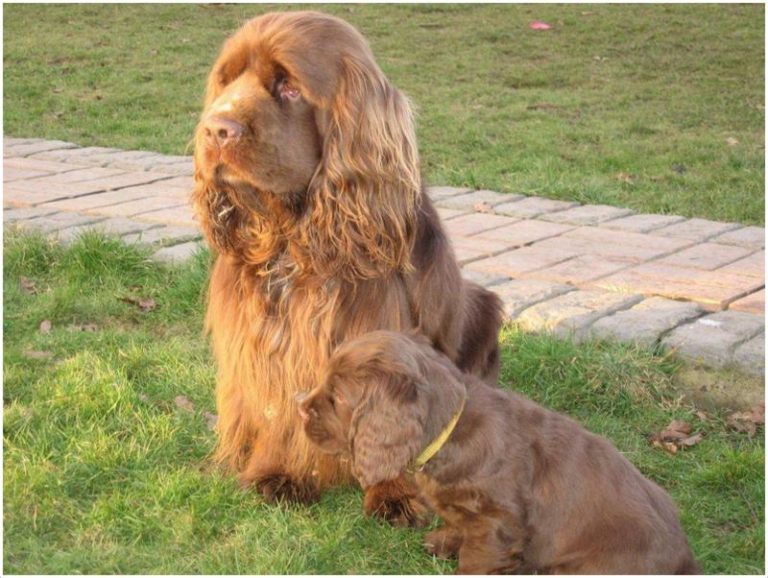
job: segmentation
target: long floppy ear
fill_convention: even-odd
[[[314,270],[321,274],[342,276],[348,279],[374,278],[393,272],[411,269],[410,256],[414,240],[416,213],[421,193],[419,162],[411,109],[408,101],[398,90],[391,86],[370,56],[365,54],[358,57],[348,54],[343,57],[338,88],[326,116],[319,125],[324,133],[323,158],[310,187],[311,204],[308,224],[303,231]]]
[[[384,387],[374,387],[366,399],[358,406],[353,415],[350,433],[353,473],[364,489],[385,481],[397,479],[421,451],[428,408],[427,400],[419,395],[416,384],[397,375],[390,375]]]

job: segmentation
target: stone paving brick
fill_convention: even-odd
[[[507,203],[503,203],[494,207],[494,213],[507,215],[524,219],[532,219],[544,214],[567,209],[577,206],[579,203],[554,200],[537,197],[527,197],[520,200]]]
[[[4,170],[10,167],[14,168],[51,173],[64,173],[82,168],[82,166],[77,164],[43,160],[34,158],[29,158],[5,158],[3,162]]]
[[[123,151],[107,158],[107,162],[106,166],[111,167],[119,168],[132,171],[148,171],[153,165],[162,164],[164,157],[160,154],[148,151]]]
[[[436,207],[436,210],[439,216],[442,220],[446,220],[462,215],[468,214],[468,211],[463,210],[451,209],[440,207]]]
[[[665,255],[681,249],[691,244],[689,240],[659,237],[647,234],[611,230],[596,226],[579,227],[564,233],[558,237],[537,242],[534,246],[555,249],[564,246],[581,254],[600,255],[630,262],[640,262]]]
[[[147,167],[147,170],[154,172],[158,172],[166,174],[181,176],[190,176],[194,174],[194,166],[191,159],[183,162],[165,163],[154,164]]]
[[[685,217],[664,215],[648,214],[636,214],[608,221],[601,224],[601,227],[639,233],[645,233],[680,222],[685,221]]]
[[[521,280],[513,279],[492,286],[491,290],[503,300],[505,316],[510,320],[514,320],[527,308],[541,302],[574,290],[571,286],[535,280]]]
[[[580,337],[585,335],[589,326],[599,319],[620,310],[627,309],[642,300],[642,296],[605,292],[577,290],[558,296],[525,309],[517,318],[517,322],[524,330],[545,331],[552,331],[555,335]]]
[[[758,249],[764,248],[765,244],[765,229],[761,227],[749,226],[724,233],[711,239],[711,242],[730,245],[736,245],[749,248]]]
[[[58,185],[47,183],[38,183],[34,180],[13,182],[11,187],[4,187],[3,192],[4,202],[10,202],[20,205],[35,205],[99,192],[103,190],[101,185],[93,183],[73,183]]]
[[[54,214],[56,210],[52,208],[42,207],[25,207],[8,209],[3,211],[3,222],[12,222],[29,220],[48,215]]]
[[[165,186],[182,189],[189,193],[194,189],[195,183],[194,179],[190,176],[182,175],[178,175],[163,181],[162,181]]]
[[[93,209],[88,212],[95,214],[109,215],[110,216],[131,217],[158,210],[185,206],[185,203],[179,199],[168,197],[154,196],[118,204]]]
[[[109,218],[98,222],[69,227],[58,231],[57,235],[60,241],[67,243],[71,242],[85,231],[97,231],[112,236],[120,236],[133,233],[137,233],[151,228],[158,225],[137,222],[129,219],[119,218]]]
[[[469,188],[462,188],[443,186],[433,186],[431,187],[427,187],[426,191],[429,197],[435,202],[437,202],[448,197],[454,196],[471,192],[473,190]]]
[[[103,166],[106,162],[99,159],[106,154],[115,154],[121,152],[120,149],[101,147],[76,147],[76,148],[47,151],[33,155],[32,158],[44,160],[60,161],[69,163],[82,164],[90,166]]]
[[[9,182],[19,180],[29,179],[44,176],[52,174],[45,171],[39,171],[8,166],[4,166],[3,173],[3,182]]]
[[[702,242],[723,233],[741,227],[737,224],[733,223],[723,223],[702,219],[695,218],[654,230],[653,234],[656,235],[688,239],[693,241]]]
[[[531,246],[505,252],[492,257],[473,262],[467,265],[468,269],[489,273],[504,275],[508,277],[518,277],[532,271],[551,266],[576,256],[575,252],[565,248],[549,249],[540,249],[535,246]]]
[[[765,375],[765,335],[762,333],[737,347],[734,353],[733,359],[736,365],[745,372],[757,375]]]
[[[487,257],[502,252],[508,248],[508,244],[498,241],[468,237],[453,237],[451,241],[456,257],[460,265],[479,259]]]
[[[647,295],[659,295],[676,299],[685,299],[700,302],[707,310],[717,310],[722,309],[733,301],[762,287],[762,280],[738,274],[721,272],[724,270],[705,271],[662,265],[655,263],[646,263],[619,272],[591,283],[595,287],[616,291],[643,293]]]
[[[117,169],[97,167],[78,167],[74,170],[60,174],[46,175],[35,179],[35,183],[46,183],[54,185],[72,183],[92,181],[114,177],[125,172]]]
[[[44,139],[34,138],[23,138],[3,137],[3,145],[8,148],[22,144],[28,144],[36,142],[40,142]]]
[[[733,302],[728,308],[730,310],[742,311],[763,316],[765,312],[765,289],[752,293]]]
[[[123,173],[108,177],[103,178],[98,181],[104,188],[104,190],[113,190],[138,185],[147,184],[168,179],[168,175],[164,175],[159,173],[143,172],[123,172]]]
[[[683,302],[657,297],[652,297],[642,301],[631,308],[616,313],[598,320],[589,329],[590,335],[604,339],[635,343],[647,346],[653,346],[663,334],[683,323],[702,315],[704,311],[698,304],[691,302]]]
[[[64,141],[50,140],[41,141],[25,144],[21,144],[9,147],[4,146],[4,157],[28,156],[33,154],[55,150],[73,148],[78,145]]]
[[[512,247],[521,247],[547,238],[554,237],[568,231],[573,230],[573,226],[526,219],[526,220],[515,221],[509,225],[481,232],[476,234],[477,238],[506,241]]]
[[[507,277],[496,274],[484,273],[479,271],[475,271],[464,268],[461,272],[464,279],[475,283],[484,287],[489,287],[493,289],[494,286],[507,280]]]
[[[479,190],[473,192],[445,198],[437,202],[439,206],[448,208],[469,210],[474,211],[476,206],[480,203],[486,204],[492,207],[510,201],[523,198],[523,195],[505,194],[488,190]]]
[[[88,211],[133,200],[142,199],[152,196],[154,190],[144,186],[132,187],[73,198],[53,201],[45,205],[61,209],[75,211]]]
[[[734,273],[764,280],[765,276],[765,251],[759,251],[744,258],[734,262],[719,269],[717,271],[725,273]]]
[[[190,258],[204,247],[200,242],[189,242],[162,248],[153,254],[153,258],[157,260],[169,263],[179,263],[185,261]]]
[[[608,275],[630,266],[628,261],[600,255],[587,254],[577,256],[573,258],[543,269],[537,270],[526,274],[526,278],[539,279],[561,283],[568,283],[576,285],[581,285]]]
[[[472,213],[451,219],[443,224],[449,235],[466,237],[487,230],[509,224],[514,222],[514,220],[503,216],[490,214]]]
[[[136,216],[135,218],[145,221],[158,222],[169,224],[189,226],[196,226],[196,222],[192,208],[188,206],[178,206],[145,213]]]
[[[733,360],[733,352],[737,346],[757,335],[764,332],[764,323],[762,317],[743,312],[729,311],[723,311],[700,318],[689,324],[683,325],[673,330],[662,339],[662,343],[666,346],[674,349],[682,357],[714,367],[723,367]]]
[[[200,239],[202,235],[198,229],[192,227],[174,226],[164,226],[149,229],[139,233],[124,235],[123,240],[127,243],[173,245],[188,241],[196,240]]]
[[[593,225],[621,217],[629,215],[633,212],[627,209],[604,205],[584,205],[553,213],[541,215],[541,219],[553,222],[578,225]]]
[[[657,263],[665,265],[683,267],[706,270],[713,270],[740,259],[751,253],[754,250],[736,246],[722,245],[713,243],[705,242],[680,251],[658,260]]]
[[[104,218],[89,216],[68,212],[57,212],[53,214],[18,223],[22,228],[37,229],[47,233],[53,233],[60,230],[83,225],[96,223]]]

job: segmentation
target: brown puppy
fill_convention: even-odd
[[[698,572],[671,498],[658,486],[644,477],[608,441],[586,431],[570,418],[545,409],[516,394],[495,389],[459,371],[449,359],[433,349],[423,337],[378,330],[342,345],[332,357],[326,381],[303,400],[299,408],[308,438],[326,452],[350,454],[352,470],[364,488],[399,477],[407,468],[420,465],[427,457],[425,448],[438,451],[415,474],[422,496],[444,520],[444,527],[427,535],[427,550],[439,556],[459,555],[459,573],[496,573],[677,574]]]
[[[317,384],[336,345],[373,329],[416,329],[462,368],[494,383],[498,371],[497,337],[501,316],[498,297],[477,285],[462,281],[456,260],[435,209],[423,189],[410,101],[385,78],[364,38],[346,22],[317,12],[268,13],[248,22],[225,43],[208,77],[204,109],[196,132],[194,205],[202,231],[218,256],[211,274],[206,321],[217,363],[218,459],[237,473],[242,484],[256,486],[267,499],[312,500],[323,487],[352,481],[346,464],[313,448],[301,431],[294,395]],[[369,491],[368,510],[386,513],[383,502],[394,502],[406,491],[401,484],[389,484]]]

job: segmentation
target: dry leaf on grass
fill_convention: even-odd
[[[52,324],[51,321],[46,319],[41,322],[39,326],[39,331],[44,334],[48,334],[50,333],[52,328]]]
[[[759,403],[747,411],[735,412],[729,415],[726,419],[726,424],[730,429],[739,433],[745,433],[750,437],[754,435],[760,425],[764,425],[764,417],[765,407],[764,403]]]
[[[183,395],[178,395],[180,396],[176,396],[174,400],[177,407],[183,411],[192,412],[194,411],[194,405],[187,397]]]
[[[475,212],[484,213],[493,213],[493,208],[489,203],[484,201],[477,202],[479,203],[474,204],[473,208]]]
[[[38,291],[35,282],[26,277],[21,276],[19,280],[20,287],[23,292],[29,294],[36,294]]]
[[[706,422],[710,419],[709,415],[704,411],[703,410],[699,410],[695,412],[695,414],[701,421]]]
[[[627,184],[634,184],[634,177],[631,175],[627,173],[623,172],[619,172],[616,176],[618,180]]]
[[[120,297],[119,300],[130,304],[135,305],[145,312],[151,311],[156,308],[156,303],[153,298],[149,297],[142,297],[138,298],[129,296],[127,297]]]
[[[649,438],[652,446],[661,448],[674,455],[680,447],[691,447],[699,443],[703,438],[703,433],[699,433],[691,435],[692,429],[691,425],[687,422],[680,420],[673,420],[665,429],[660,432],[652,434]]]
[[[738,144],[739,144],[739,142],[736,138],[730,137],[729,136],[726,140],[726,143],[730,146],[734,146]]]
[[[203,415],[207,426],[210,431],[215,431],[218,420],[218,416],[210,412],[204,412]]]

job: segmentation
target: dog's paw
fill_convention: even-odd
[[[424,545],[427,552],[441,559],[449,559],[456,558],[462,543],[462,537],[460,533],[454,530],[443,527],[426,534]]]
[[[287,503],[310,504],[318,500],[319,496],[317,488],[311,483],[295,480],[286,474],[276,473],[261,477],[253,481],[253,483],[266,502],[271,504],[280,503]]]
[[[396,480],[389,482],[385,482],[367,489],[364,499],[364,514],[383,519],[397,527],[425,527],[431,520],[432,514],[416,496],[407,483],[400,480]]]

